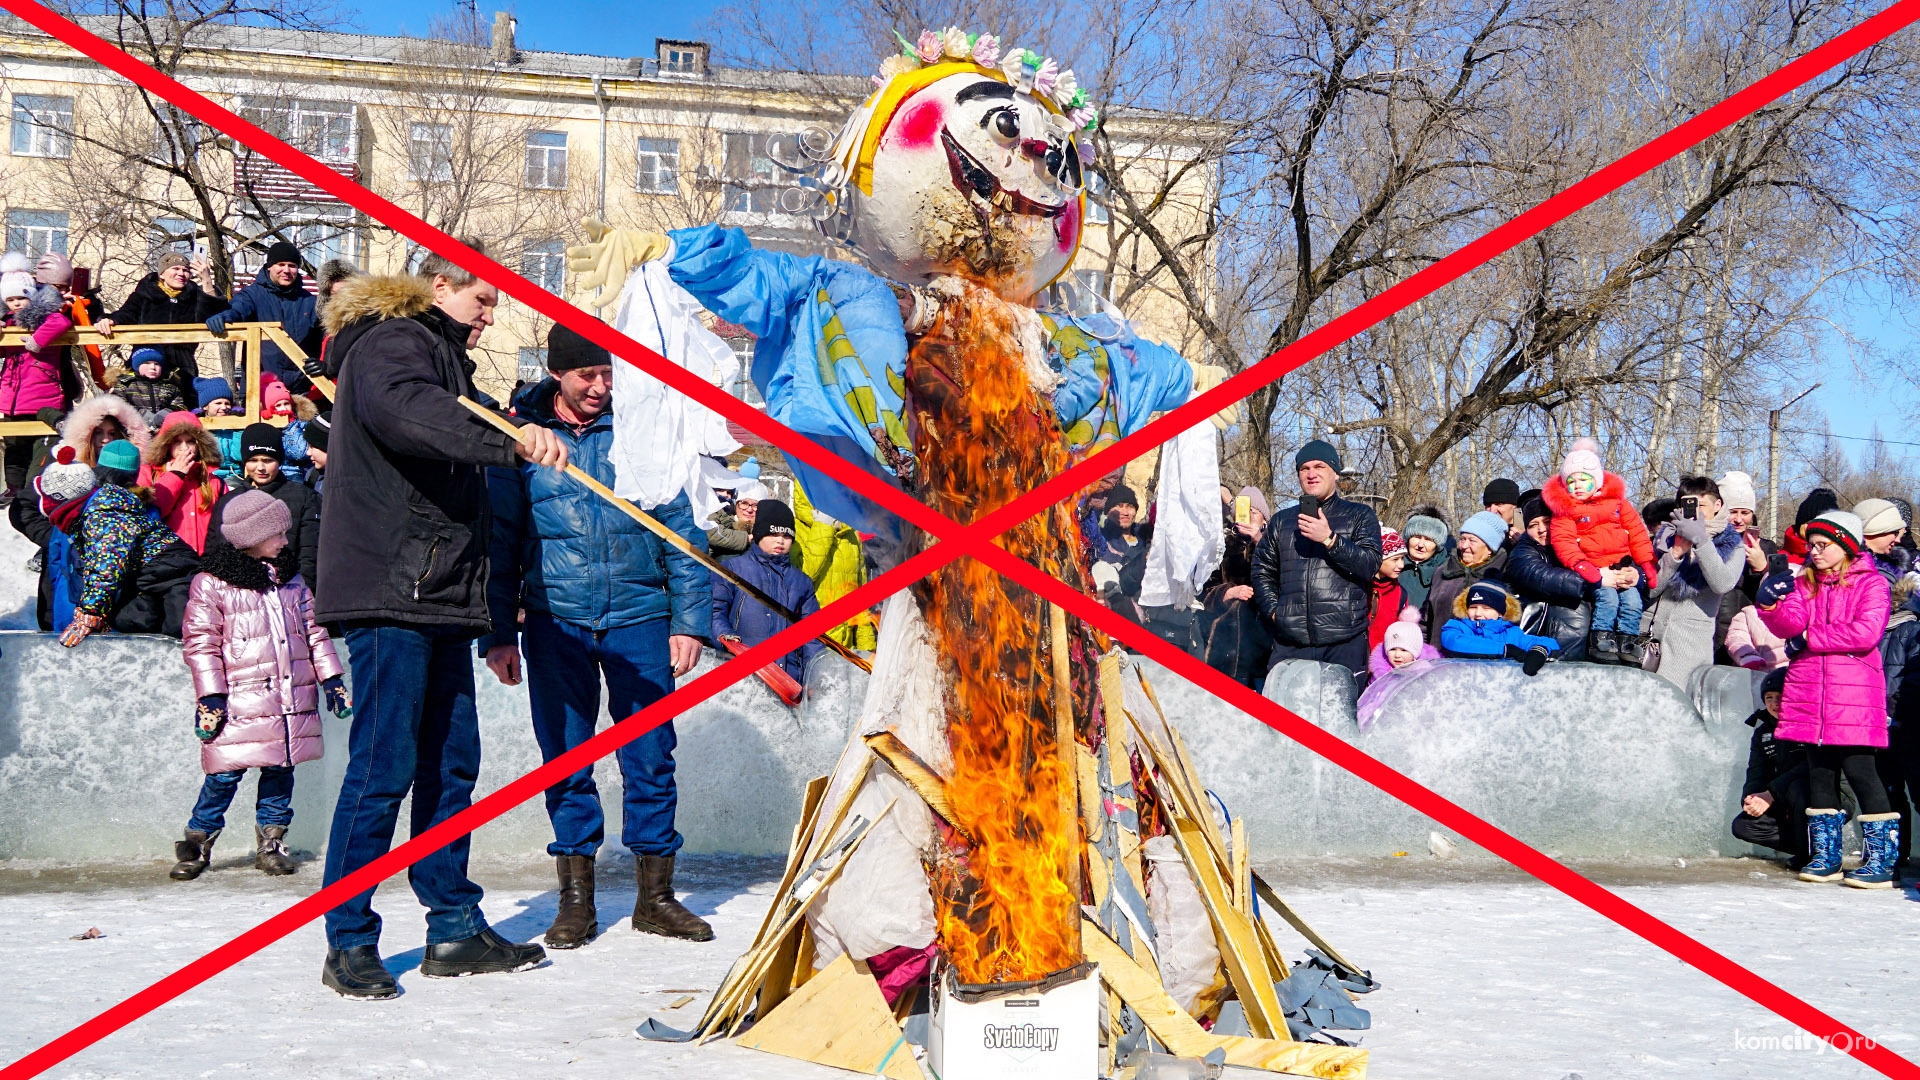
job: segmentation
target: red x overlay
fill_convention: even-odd
[[[1418,273],[973,524],[964,528],[431,226],[338,175],[276,138],[32,0],[0,0],[6,9],[213,128],[223,132],[428,249],[444,254],[477,275],[911,522],[941,541],[715,670],[493,793],[331,886],[322,889],[0,1070],[0,1080],[19,1080],[39,1074],[532,796],[711,696],[848,617],[957,558],[976,557],[1112,636],[1586,905],[1889,1077],[1920,1079],[1920,1068],[1412,780],[1180,651],[994,544],[1000,533],[1427,295],[1920,18],[1920,0],[1902,0]]]

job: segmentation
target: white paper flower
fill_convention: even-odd
[[[1024,61],[1026,50],[1019,48],[1010,49],[1002,58],[999,67],[1012,83],[1018,86],[1024,77]]]
[[[950,26],[941,35],[942,50],[945,57],[954,60],[964,60],[969,56],[970,46],[966,33],[958,27]]]
[[[889,56],[882,62],[877,80],[883,82],[896,76],[915,70],[918,66],[914,59],[902,54],[894,54]]]
[[[1050,95],[1057,104],[1064,107],[1070,102],[1078,88],[1077,77],[1071,68],[1059,73],[1055,79]]]

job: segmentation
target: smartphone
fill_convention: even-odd
[[[1683,518],[1689,519],[1698,519],[1698,498],[1694,496],[1685,496],[1679,500]]]
[[[72,271],[72,278],[69,288],[69,292],[76,296],[84,295],[91,290],[91,268],[75,267]]]
[[[1237,524],[1250,524],[1251,518],[1251,500],[1249,496],[1236,496],[1233,502],[1233,509],[1234,519]]]
[[[1787,555],[1783,553],[1775,553],[1768,556],[1768,566],[1770,574],[1784,574],[1790,572],[1790,561]]]
[[[1299,515],[1302,519],[1313,517],[1319,515],[1320,503],[1316,496],[1309,494],[1303,494],[1298,501]]]

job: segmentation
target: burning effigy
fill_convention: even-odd
[[[862,715],[834,772],[810,784],[783,878],[752,946],[736,963],[694,1030],[652,1037],[739,1036],[743,1045],[889,1077],[1113,1076],[1156,1053],[1321,1077],[1362,1077],[1366,1055],[1324,1031],[1366,1026],[1347,992],[1372,988],[1367,976],[1316,935],[1249,868],[1245,829],[1217,812],[1176,731],[1139,671],[1104,636],[973,559],[956,560],[886,603]],[[1073,74],[1039,53],[952,29],[923,33],[882,65],[873,92],[837,133],[819,127],[776,143],[771,155],[797,178],[781,195],[782,212],[811,217],[859,262],[762,250],[738,230],[711,225],[662,235],[590,225],[591,244],[569,252],[585,287],[605,286],[618,326],[644,341],[662,289],[678,290],[759,338],[750,373],[773,416],[962,524],[980,519],[1220,377],[1139,334],[1105,302],[1052,289],[1081,243],[1095,113]],[[1075,588],[1092,593],[1088,543],[1072,506],[1060,505],[1004,534],[1006,548]],[[904,553],[922,541],[909,527],[803,463],[792,464],[814,507]],[[1309,959],[1289,967],[1260,912],[1263,903],[1310,940]]]

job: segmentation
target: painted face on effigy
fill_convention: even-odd
[[[895,111],[879,141],[872,160],[872,195],[856,194],[855,209],[861,245],[880,272],[904,281],[922,281],[935,274],[950,274],[978,282],[1010,301],[1025,302],[1057,277],[1071,261],[1079,243],[1083,219],[1084,174],[1071,123],[1036,96],[978,71],[963,71],[937,79],[912,95]]]

